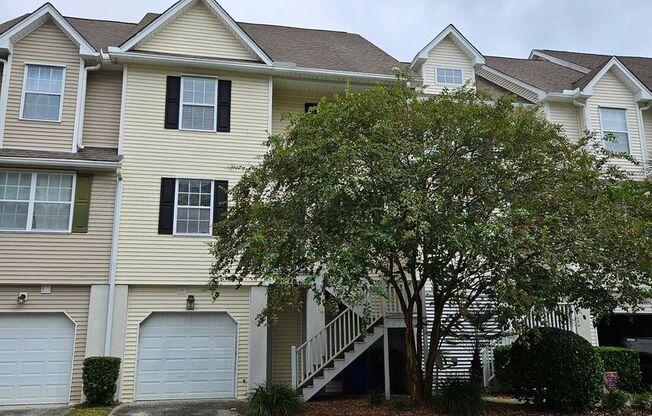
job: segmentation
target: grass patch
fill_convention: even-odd
[[[110,406],[104,406],[102,407],[80,407],[74,408],[68,412],[65,416],[107,416],[114,408]]]

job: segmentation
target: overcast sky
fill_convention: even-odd
[[[238,21],[265,23],[337,30],[359,33],[398,59],[407,62],[449,23],[453,23],[483,54],[518,57],[527,57],[532,48],[542,48],[611,54],[652,56],[652,46],[649,19],[652,14],[652,1],[646,0],[368,0],[221,0],[220,4]],[[136,22],[147,12],[161,12],[171,5],[175,0],[49,0],[65,16],[85,17]],[[4,21],[37,8],[46,0],[0,0],[0,20]]]

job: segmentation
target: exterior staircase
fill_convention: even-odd
[[[301,392],[303,399],[307,401],[321,390],[350,364],[382,337],[385,332],[384,319],[389,315],[395,315],[400,313],[400,308],[394,296],[390,295],[389,300],[379,295],[370,295],[364,308],[360,307],[348,308],[330,322],[320,331],[314,335],[299,347],[292,347],[292,386]],[[364,309],[368,311],[367,319],[364,319]]]

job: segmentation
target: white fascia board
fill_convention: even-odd
[[[206,58],[185,57],[135,52],[123,52],[116,48],[109,47],[109,53],[113,62],[122,64],[137,63],[167,66],[179,66],[232,71],[283,76],[305,77],[341,80],[348,80],[360,82],[391,82],[396,80],[396,76],[387,74],[379,74],[309,68],[295,67],[296,68],[269,66],[264,64],[252,62],[230,61]]]
[[[229,30],[266,65],[272,65],[273,61],[231,17],[215,0],[181,0],[158,17],[119,47],[120,51],[125,52],[133,48],[155,33],[188,8],[193,6],[198,1],[202,1],[216,16],[224,22]]]
[[[459,44],[463,48],[465,53],[473,59],[472,65],[475,66],[485,65],[485,58],[457,29],[454,25],[450,24],[441,32],[416,55],[410,63],[410,69],[413,69],[416,65],[421,63],[427,59],[430,51],[449,35],[453,36]]]
[[[5,165],[19,165],[26,166],[49,167],[85,168],[89,168],[101,170],[115,170],[121,166],[120,162],[100,161],[93,161],[69,159],[32,158],[28,157],[8,157],[0,156],[0,164]]]
[[[593,88],[602,77],[609,71],[613,69],[626,86],[630,89],[634,95],[637,102],[652,100],[652,92],[634,75],[629,70],[615,55],[596,75],[583,89],[583,93],[589,95],[593,95]]]
[[[585,67],[562,59],[547,54],[535,49],[531,51],[528,59],[532,60],[533,58],[538,57],[561,66],[563,66],[585,74],[591,73],[591,69]]]
[[[13,44],[24,37],[32,31],[40,26],[48,17],[52,19],[57,26],[76,44],[79,46],[79,54],[85,57],[96,57],[100,55],[84,38],[50,3],[46,3],[26,18],[12,27],[0,36],[0,49],[11,50]]]
[[[519,80],[513,77],[495,69],[486,65],[483,65],[482,69],[492,74],[500,77],[518,86],[534,93],[538,95],[538,100],[542,100],[549,94],[543,90]]]

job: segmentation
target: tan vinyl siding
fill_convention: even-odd
[[[122,71],[108,71],[90,72],[87,80],[84,123],[82,142],[84,146],[118,148],[122,83]]]
[[[593,89],[594,95],[588,100],[590,124],[591,129],[597,133],[598,137],[602,137],[600,116],[599,111],[599,107],[606,107],[626,109],[626,114],[628,127],[630,152],[632,156],[638,160],[641,160],[641,148],[640,133],[637,114],[638,110],[633,94],[610,70],[597,82]],[[642,168],[624,160],[619,160],[618,163],[623,169],[632,174],[636,175],[640,175]]]
[[[270,328],[271,334],[271,357],[267,358],[271,360],[271,382],[278,384],[291,384],[292,373],[291,368],[291,346],[299,347],[302,343],[302,315],[300,311],[284,311],[279,314],[277,323]]]
[[[80,64],[79,49],[52,21],[48,21],[16,43],[13,49],[4,136],[3,147],[10,147],[67,151],[71,151],[72,147]],[[61,122],[49,122],[25,120],[19,120],[25,66],[25,62],[59,65],[65,65],[65,87],[63,93],[63,104]]]
[[[479,68],[477,72],[478,75],[495,84],[506,89],[519,96],[524,98],[533,103],[538,102],[538,95],[535,93],[512,82],[509,81],[488,71],[483,68]]]
[[[645,136],[646,152],[646,158],[648,162],[648,168],[652,167],[652,110],[647,110],[642,112],[644,129]]]
[[[221,20],[206,7],[202,1],[197,1],[195,5],[140,45],[136,49],[144,51],[219,58],[247,60],[256,60],[250,51],[235,36],[224,24]]]
[[[430,94],[435,94],[439,93],[445,88],[454,89],[458,86],[437,84],[436,79],[436,67],[455,69],[462,69],[463,82],[473,85],[475,77],[472,61],[451,39],[450,37],[446,37],[436,46],[429,52],[429,56],[422,66],[422,72],[423,84],[426,85],[424,92]]]
[[[65,312],[76,324],[76,332],[70,400],[74,403],[81,402],[82,370],[82,363],[84,358],[87,327],[90,290],[89,286],[52,286],[50,294],[40,294],[41,286],[18,285],[0,286],[0,312],[23,312],[27,313],[40,311],[57,312]],[[27,292],[29,297],[28,302],[24,305],[18,305],[16,299],[18,292]]]
[[[232,81],[231,133],[192,132],[164,129],[164,117],[166,76],[190,72],[153,68],[129,66],[127,87],[123,169],[124,181],[117,278],[121,284],[157,284],[166,282],[170,284],[184,283],[202,285],[206,283],[211,260],[207,247],[210,237],[187,237],[158,234],[158,220],[161,177],[204,178],[228,180],[231,186],[236,183],[242,172],[233,168],[240,165],[245,166],[257,163],[266,150],[263,144],[266,139],[269,122],[269,78],[220,73],[212,74]]]
[[[88,233],[71,234],[59,233],[26,233],[0,232],[0,283],[12,283],[83,284],[106,283],[108,279],[109,262],[115,188],[115,175],[111,173],[98,173],[93,175]],[[8,169],[0,166],[0,170]]]
[[[581,135],[581,131],[578,108],[574,105],[570,103],[556,103],[550,102],[548,106],[549,121],[556,124],[561,124],[567,137],[574,142],[578,142]]]
[[[290,122],[288,115],[295,114],[303,114],[305,111],[305,103],[318,103],[324,95],[316,92],[281,90],[274,90],[273,94],[272,117],[272,134],[280,134],[286,129]]]
[[[121,399],[126,402],[133,401],[134,396],[135,374],[139,325],[148,316],[155,311],[194,313],[185,311],[186,299],[187,295],[194,295],[196,300],[195,312],[215,311],[228,312],[238,325],[238,340],[236,386],[238,399],[246,398],[248,386],[249,310],[249,288],[245,287],[239,289],[224,287],[218,300],[213,302],[210,294],[204,291],[203,287],[187,287],[187,294],[178,295],[176,286],[162,287],[135,286],[129,288],[129,300],[123,368],[122,391]]]

